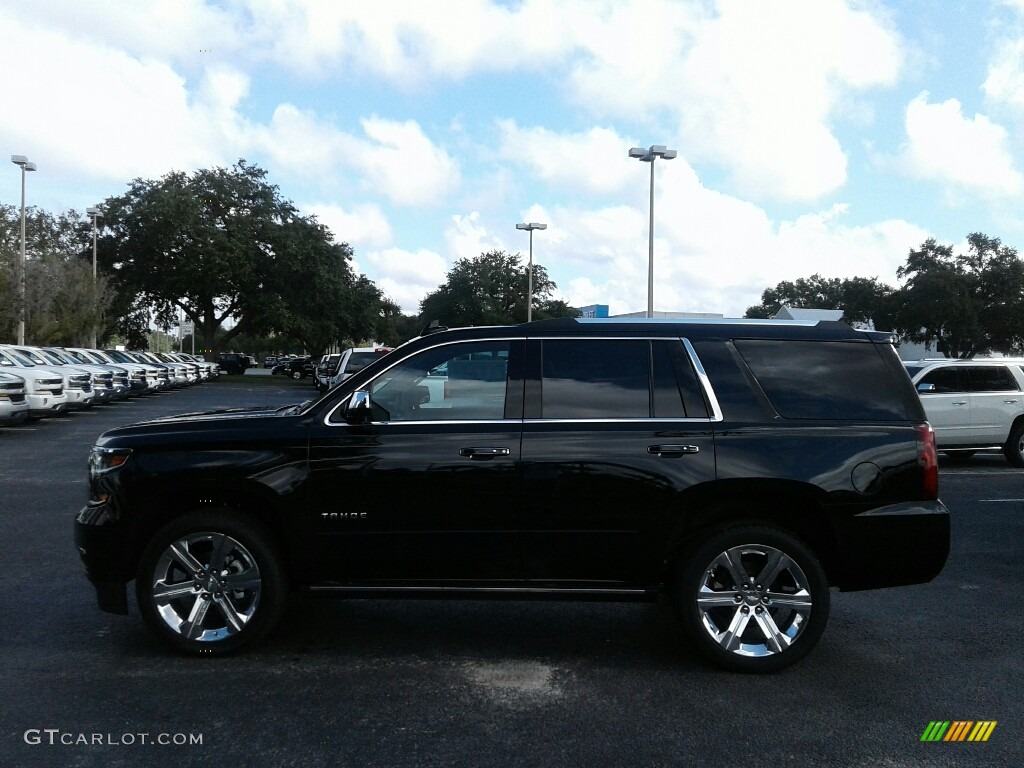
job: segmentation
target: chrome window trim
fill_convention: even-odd
[[[542,335],[536,336],[487,337],[476,339],[462,339],[447,341],[425,348],[421,352],[455,344],[495,341],[572,340],[593,340],[597,341],[620,340],[674,341],[681,342],[694,367],[699,383],[707,398],[711,411],[710,417],[690,418],[609,418],[575,419],[501,419],[390,421],[373,421],[368,424],[377,426],[400,424],[404,425],[479,424],[500,424],[521,423],[525,424],[576,423],[631,423],[635,422],[652,423],[715,423],[724,421],[724,416],[707,374],[694,348],[687,338],[676,336],[577,336]],[[325,426],[350,426],[346,421],[334,422],[330,419],[338,409],[345,407],[350,397],[346,397],[327,413],[322,421]],[[383,370],[374,380],[410,357],[411,355],[402,358]]]
[[[724,421],[724,416],[717,398],[715,394],[709,378],[695,350],[690,342],[687,338],[682,338],[681,340],[690,358],[693,365],[699,381],[707,397],[712,412],[709,420],[713,422],[720,422]]]

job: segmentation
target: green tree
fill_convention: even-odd
[[[523,266],[521,254],[509,254],[504,251],[488,251],[473,259],[461,258],[448,273],[446,282],[423,299],[420,308],[420,316],[424,323],[436,319],[449,326],[494,325],[526,322],[529,287],[528,266]],[[574,316],[577,312],[561,301],[551,299],[551,294],[557,287],[541,265],[535,264],[533,278],[533,315],[535,319],[559,316]]]
[[[951,357],[970,358],[984,351],[1019,352],[1024,348],[1024,265],[1014,249],[982,233],[970,233],[967,253],[955,254],[952,246],[939,244],[931,237],[917,249],[911,249],[906,264],[898,270],[898,276],[906,282],[894,298],[894,314],[897,328],[903,337],[915,342],[934,343],[939,351]]]
[[[855,277],[846,279],[825,278],[817,273],[808,278],[801,278],[794,281],[783,281],[763,292],[761,304],[749,307],[744,316],[750,318],[772,318],[784,305],[797,308],[834,309],[843,310],[845,320],[850,323],[872,321],[875,327],[880,329],[892,327],[893,320],[890,299],[894,289],[874,278]]]
[[[195,325],[198,345],[215,353],[241,334],[263,335],[275,331],[291,336],[316,353],[333,339],[346,334],[352,321],[362,316],[354,303],[367,298],[351,268],[352,251],[346,243],[335,243],[331,232],[312,217],[303,217],[266,179],[265,171],[240,159],[233,167],[198,170],[190,175],[174,171],[157,180],[134,180],[125,194],[105,201],[101,257],[118,281],[118,332],[135,339],[154,316],[158,325],[174,323],[180,309]]]
[[[91,261],[91,228],[88,220],[73,210],[56,215],[32,206],[26,212],[25,314],[27,343],[81,345],[89,341],[94,330],[102,326],[104,313],[114,296],[106,275],[100,274],[93,281]],[[10,205],[0,205],[0,338],[14,340],[22,306],[18,288],[20,253],[20,209]]]

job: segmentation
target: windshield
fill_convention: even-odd
[[[52,362],[47,361],[40,353],[33,350],[23,348],[19,348],[14,352],[29,360],[34,364],[39,365],[43,365],[52,364]]]
[[[65,366],[78,361],[74,357],[62,352],[58,349],[47,349],[42,349],[45,357],[59,366]]]
[[[19,364],[24,367],[35,367],[35,363],[19,350],[8,349],[8,354]]]
[[[66,350],[66,354],[78,362],[89,364],[96,362],[96,359],[80,350]]]
[[[7,355],[4,351],[0,351],[0,365],[11,367],[20,367],[16,361],[11,357]]]

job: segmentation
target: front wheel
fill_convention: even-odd
[[[1019,421],[1011,430],[1009,438],[1004,448],[1004,454],[1011,465],[1020,468],[1024,468],[1024,421]]]
[[[805,656],[818,641],[827,623],[830,601],[828,585],[824,570],[811,550],[797,538],[779,529],[755,525],[736,525],[704,536],[692,543],[680,562],[676,576],[674,597],[684,633],[700,653],[713,662],[731,671],[761,673],[781,670]]]
[[[233,650],[264,635],[278,620],[283,610],[287,591],[283,567],[270,536],[259,524],[240,515],[225,511],[204,511],[187,515],[173,521],[157,532],[144,551],[136,581],[137,600],[143,617],[167,641],[179,648],[192,653],[217,654]]]
[[[291,375],[294,380],[299,380],[303,378],[304,378],[304,373],[301,371],[293,371]]]

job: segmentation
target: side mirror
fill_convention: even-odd
[[[352,394],[344,412],[346,421],[353,424],[362,423],[368,423],[370,420],[371,408],[371,400],[369,390],[357,390]]]
[[[935,392],[936,388],[935,383],[926,383],[922,382],[917,385],[917,391],[920,393],[931,393]]]

